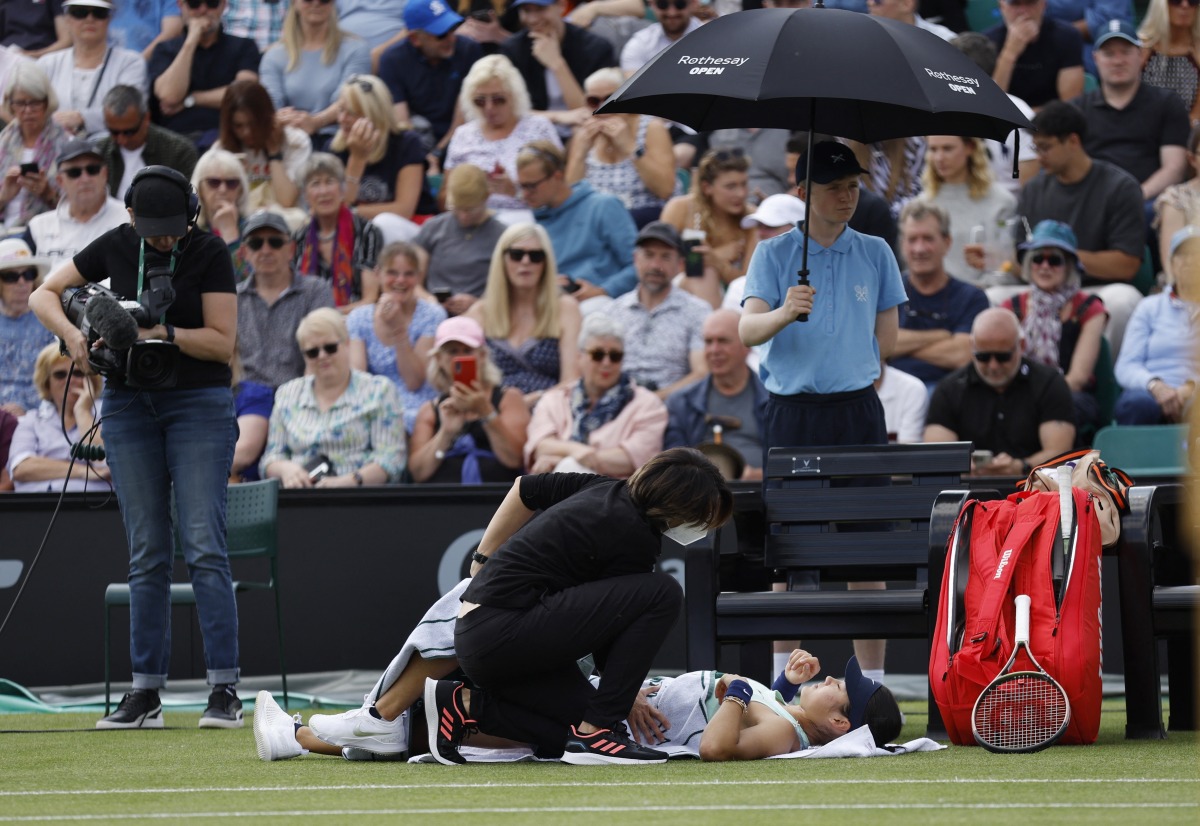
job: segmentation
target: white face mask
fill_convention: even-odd
[[[703,523],[688,523],[669,528],[663,532],[663,535],[684,546],[689,545],[705,537],[708,531],[708,527]]]

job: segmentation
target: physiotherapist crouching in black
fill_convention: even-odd
[[[88,341],[62,310],[61,297],[66,290],[111,277],[111,289],[124,299],[136,300],[148,273],[156,267],[169,267],[176,298],[156,325],[138,330],[138,339],[172,341],[181,349],[177,382],[171,388],[135,389],[120,377],[109,376],[102,397],[102,434],[130,548],[131,653],[133,691],[125,695],[116,711],[96,723],[102,729],[161,728],[164,721],[158,692],[166,683],[170,651],[170,589],[173,549],[171,499],[173,494],[184,554],[195,593],[211,693],[199,727],[234,728],[243,726],[242,707],[233,685],[239,680],[238,624],[225,538],[226,488],[237,435],[229,367],[237,330],[235,280],[227,247],[218,237],[194,228],[195,196],[187,179],[169,167],[150,166],[135,175],[127,202],[133,223],[106,232],[59,269],[30,297],[30,304],[42,323],[65,342],[77,370],[90,374]]]
[[[452,680],[426,680],[425,707],[431,753],[443,764],[462,763],[458,745],[469,728],[533,746],[538,756],[576,764],[648,764],[665,762],[667,754],[638,745],[623,726],[661,643],[678,617],[683,593],[673,576],[653,570],[665,535],[687,545],[724,524],[732,514],[732,496],[717,468],[694,448],[676,448],[656,455],[625,481],[587,474],[549,473],[518,478],[486,529],[472,565],[473,581],[464,593],[455,632],[455,652],[473,688]],[[590,653],[602,678],[594,689],[575,662]]]

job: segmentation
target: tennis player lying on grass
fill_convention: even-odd
[[[803,650],[795,650],[772,688],[737,675],[706,671],[647,681],[626,720],[634,736],[641,742],[676,755],[686,754],[716,761],[759,759],[824,744],[862,725],[868,725],[877,745],[892,742],[901,730],[899,707],[888,688],[863,676],[854,657],[847,664],[845,681],[832,678],[799,688],[820,673],[820,661]],[[412,743],[424,744],[427,738],[425,714],[412,707],[423,698],[425,681],[443,679],[458,670],[453,651],[453,622],[461,594],[469,580],[464,580],[432,606],[360,707],[337,715],[313,714],[305,726],[282,710],[266,690],[256,697],[254,725],[258,755],[264,760],[288,759],[309,752],[345,757],[352,760],[405,759]],[[472,748],[505,749],[524,745],[474,733],[464,744]]]

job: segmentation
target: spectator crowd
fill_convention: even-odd
[[[1194,0],[1151,0],[1139,21],[1130,3],[997,0],[996,26],[973,33],[957,4],[871,0],[864,11],[918,27],[957,46],[1003,88],[1034,125],[1003,142],[935,134],[869,144],[754,127],[703,133],[647,115],[595,115],[596,108],[657,53],[739,2],[687,0],[409,0],[392,4],[354,0],[6,0],[0,14],[0,490],[109,489],[105,465],[70,468],[70,445],[102,418],[98,383],[75,376],[29,308],[29,293],[94,240],[130,221],[124,200],[137,171],[164,164],[189,177],[197,195],[196,227],[225,243],[237,275],[238,345],[233,374],[240,433],[230,478],[278,477],[285,487],[507,482],[528,471],[578,470],[626,478],[667,446],[700,446],[730,479],[759,479],[774,426],[763,415],[781,380],[781,338],[747,336],[742,314],[773,312],[765,270],[802,238],[806,194],[815,238],[838,238],[825,196],[848,199],[848,227],[867,237],[883,284],[896,264],[904,290],[881,288],[898,321],[861,345],[818,344],[853,364],[823,363],[875,383],[891,441],[973,440],[977,475],[1018,475],[1111,425],[1181,422],[1195,394],[1200,282],[1200,12]],[[803,191],[808,152],[820,163],[847,162]],[[809,0],[755,0],[744,7],[807,8]],[[825,292],[804,306],[819,316]]]

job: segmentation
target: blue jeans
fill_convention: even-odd
[[[130,548],[131,656],[134,688],[160,688],[165,686],[170,656],[170,592],[175,538],[171,522],[171,500],[173,491],[183,552],[194,591],[204,646],[208,682],[212,685],[237,683],[239,677],[238,622],[226,544],[226,490],[238,431],[231,390],[222,387],[179,390],[139,391],[109,387],[104,391],[102,434]]]
[[[1147,390],[1140,388],[1124,389],[1114,406],[1114,418],[1118,425],[1156,425],[1164,422],[1162,409],[1151,393]]]

